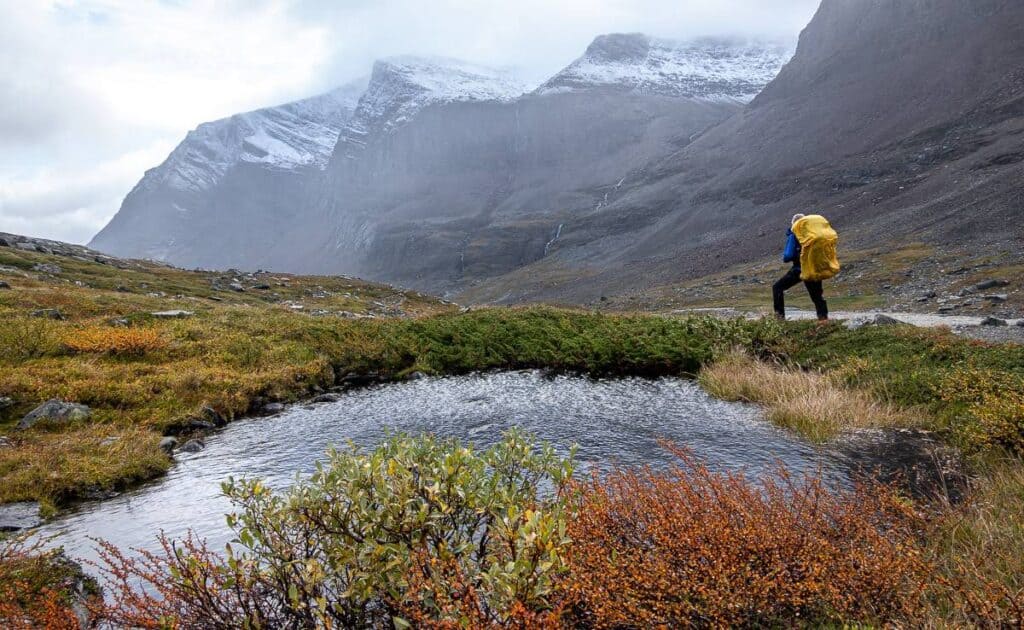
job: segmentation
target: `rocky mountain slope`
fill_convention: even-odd
[[[505,73],[445,59],[398,58],[379,62],[359,103],[339,131],[339,138],[323,174],[313,169],[284,185],[273,171],[262,169],[259,182],[232,177],[201,197],[216,200],[215,209],[182,221],[172,205],[148,203],[133,194],[110,227],[93,244],[106,250],[138,256],[150,256],[189,266],[269,268],[322,273],[351,273],[439,292],[458,291],[479,280],[499,276],[546,257],[574,215],[602,208],[612,201],[627,181],[638,179],[645,165],[677,151],[709,128],[730,117],[777,72],[789,56],[783,48],[742,42],[706,41],[677,45],[634,34],[599,37],[580,59],[532,94]]]
[[[648,165],[643,178],[627,181],[613,202],[597,211],[576,216],[546,260],[472,288],[466,298],[480,301],[550,299],[585,301],[688,280],[734,265],[776,257],[790,215],[811,210],[827,213],[841,233],[844,247],[892,246],[923,240],[938,249],[960,248],[997,254],[1024,251],[1019,219],[1024,197],[1020,184],[1024,169],[1024,4],[1002,0],[982,0],[966,3],[953,0],[826,0],[802,35],[795,57],[746,109],[667,158]]]

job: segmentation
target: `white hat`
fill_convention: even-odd
[[[806,215],[804,214],[796,214],[792,217],[792,221],[791,225],[795,225],[795,223],[802,219],[806,217]]]

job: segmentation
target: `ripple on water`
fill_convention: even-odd
[[[659,443],[663,438],[691,449],[714,470],[744,471],[752,477],[769,472],[779,461],[795,473],[823,472],[833,483],[847,480],[847,458],[832,451],[817,449],[766,422],[757,407],[714,400],[691,381],[676,379],[645,380],[641,379],[596,380],[566,376],[550,377],[531,371],[419,380],[348,393],[338,403],[294,407],[280,416],[236,422],[208,441],[207,449],[193,455],[183,455],[167,477],[110,500],[85,505],[42,530],[75,557],[95,559],[91,537],[101,537],[123,547],[155,549],[155,532],[181,538],[191,528],[217,549],[230,539],[224,516],[231,506],[220,494],[220,483],[230,476],[260,476],[273,487],[285,488],[299,476],[309,475],[331,445],[343,446],[348,439],[364,447],[378,443],[390,432],[425,433],[457,437],[483,447],[494,443],[508,429],[518,426],[554,444],[563,452],[577,443],[579,468],[646,465],[663,467],[673,459]]]

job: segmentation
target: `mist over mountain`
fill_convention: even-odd
[[[201,126],[131,193],[115,219],[91,244],[120,255],[153,258],[187,266],[291,269],[323,273],[353,273],[439,292],[459,290],[469,282],[500,275],[544,257],[573,213],[603,206],[635,171],[657,157],[668,155],[741,109],[778,71],[791,54],[784,46],[714,39],[679,44],[628,33],[598,37],[581,58],[532,92],[505,72],[448,59],[395,58],[378,62],[357,104],[336,111],[321,140],[338,133],[330,158],[292,159],[292,145],[271,146],[263,129],[237,125],[237,117]],[[264,117],[299,109],[293,104],[264,110]],[[318,130],[325,122],[316,115],[309,124]],[[191,196],[188,205],[179,199],[183,190]]]
[[[967,246],[996,232],[1012,239],[1022,201],[1019,185],[1024,155],[1024,5],[1002,0],[826,0],[801,36],[795,56],[784,46],[730,38],[672,42],[632,33],[598,36],[580,58],[533,90],[505,72],[448,59],[395,58],[377,63],[367,86],[345,88],[353,99],[327,116],[287,127],[248,126],[227,120],[202,126],[139,184],[92,246],[118,255],[154,258],[186,266],[264,268],[316,273],[347,273],[481,302],[560,300],[579,302],[692,277],[774,253],[788,216],[797,211],[825,211],[850,245],[918,240]]]

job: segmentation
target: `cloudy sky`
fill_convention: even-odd
[[[794,37],[810,19],[819,0],[400,0],[0,0],[0,217],[0,230],[84,243],[106,223],[145,170],[159,164],[188,131],[201,122],[318,93],[368,73],[374,59],[399,54],[443,55],[490,65],[517,68],[524,77],[538,82],[575,59],[597,33],[637,31],[672,38],[722,34]]]

